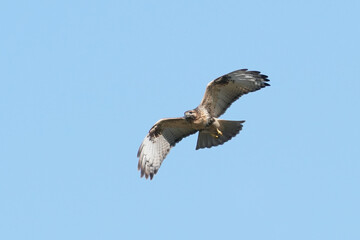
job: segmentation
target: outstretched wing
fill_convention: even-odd
[[[195,133],[198,131],[193,129],[191,124],[183,118],[170,118],[159,120],[150,130],[148,134],[143,141],[139,148],[137,156],[139,159],[138,168],[141,172],[141,177],[145,176],[147,179],[150,175],[150,180],[156,174],[166,156],[169,152],[172,147],[183,138]]]
[[[220,77],[214,80],[207,85],[206,91],[204,96],[200,104],[200,106],[205,108],[209,113],[212,117],[218,117],[224,113],[230,106],[233,102],[237,100],[240,96],[260,89],[270,85],[266,82],[269,81],[266,75],[261,74],[257,71],[249,71],[246,69],[242,69],[227,74]]]

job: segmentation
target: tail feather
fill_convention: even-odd
[[[243,125],[241,124],[245,122],[246,121],[234,121],[222,120],[218,120],[218,121],[220,125],[219,130],[223,133],[217,138],[215,137],[209,133],[201,131],[199,132],[196,149],[206,148],[210,148],[214,146],[222,145],[224,143],[228,141],[233,137],[237,135],[242,129]]]

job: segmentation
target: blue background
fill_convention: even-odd
[[[360,1],[256,1],[1,1],[0,6],[1,37],[0,47],[0,239],[278,239],[360,239],[360,166],[359,127]],[[153,124],[160,118],[182,116],[183,112],[197,106],[202,98],[207,83],[219,76],[240,68],[258,70],[269,76],[271,86],[240,98],[221,118],[232,120],[246,120],[242,133],[224,145],[210,149],[195,151],[196,136],[187,137],[172,149],[152,182],[139,177],[136,154],[141,142]]]

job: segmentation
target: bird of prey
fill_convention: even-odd
[[[139,159],[138,164],[138,168],[141,172],[141,177],[152,179],[159,169],[163,161],[172,147],[182,139],[199,131],[196,149],[207,148],[220,145],[226,142],[239,133],[243,126],[244,121],[237,121],[221,120],[217,118],[224,113],[231,104],[241,96],[250,92],[256,91],[267,86],[271,86],[267,82],[269,81],[268,77],[257,71],[249,71],[246,69],[240,69],[227,74],[215,79],[208,84],[203,98],[199,106],[192,110],[186,111],[183,117],[175,118],[168,118],[160,119],[149,131],[139,148],[137,155]]]

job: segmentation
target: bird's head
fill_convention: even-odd
[[[186,111],[184,114],[184,117],[185,119],[190,121],[191,120],[195,120],[197,117],[197,112],[194,110],[188,110],[190,111]]]

